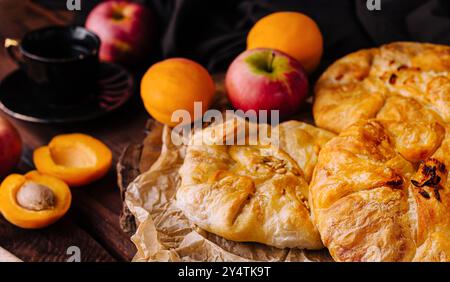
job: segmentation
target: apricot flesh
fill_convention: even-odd
[[[35,170],[24,175],[16,174],[9,175],[0,185],[0,211],[9,222],[19,227],[29,229],[36,229],[45,227],[52,224],[61,218],[70,208],[72,196],[68,185],[59,179],[51,176],[41,174]]]
[[[109,148],[100,141],[90,136],[83,134],[76,133],[74,134],[67,134],[54,137],[48,145],[37,149],[32,156],[36,167],[39,172],[59,178],[71,186],[76,187],[86,185],[95,181],[101,178],[107,173],[111,166],[112,160],[112,154]]]
[[[72,146],[60,147],[49,147],[50,153],[53,160],[55,164],[61,166],[78,168],[89,167],[95,166],[96,160],[95,152],[94,152],[88,147],[81,144],[73,144]]]

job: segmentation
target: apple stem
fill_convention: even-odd
[[[273,70],[273,64],[275,57],[275,53],[273,52],[271,52],[271,54],[268,59],[268,61],[267,68],[268,72],[272,72]]]

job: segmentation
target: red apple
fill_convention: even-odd
[[[0,177],[4,177],[8,173],[17,165],[20,160],[22,149],[22,142],[19,134],[12,124],[4,118],[0,116]]]
[[[99,55],[101,60],[131,65],[141,62],[149,58],[152,51],[153,44],[156,39],[156,21],[152,12],[147,8],[141,4],[124,1],[107,1],[99,4],[89,13],[86,23],[86,28],[97,34],[101,40],[101,46]]]
[[[225,80],[225,84],[229,99],[234,107],[243,111],[254,110],[279,110],[281,119],[287,118],[298,111],[300,106],[307,96],[308,88],[308,79],[302,66],[298,61],[286,54],[272,49],[252,49],[244,52],[235,59],[230,66],[227,72]]]

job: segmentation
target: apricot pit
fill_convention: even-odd
[[[51,189],[46,186],[30,181],[25,182],[17,192],[16,197],[17,201],[20,206],[29,210],[42,211],[40,210],[50,209],[54,207],[55,202],[55,198],[54,194]]]

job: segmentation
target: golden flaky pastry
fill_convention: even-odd
[[[300,122],[293,121],[282,124],[272,129],[272,137],[276,131],[280,141],[265,145],[258,141],[256,145],[250,143],[248,138],[241,139],[240,128],[248,128],[244,132],[248,132],[249,124],[238,118],[216,126],[212,126],[194,135],[187,149],[185,160],[179,172],[182,179],[181,187],[177,191],[177,205],[189,219],[201,228],[230,240],[245,242],[257,242],[281,248],[295,248],[318,249],[323,248],[318,231],[312,223],[310,216],[308,200],[309,193],[308,182],[311,176],[321,148],[334,134]],[[244,145],[214,145],[224,140],[237,142],[242,141]],[[207,132],[207,144],[194,142]],[[261,131],[269,127],[261,125],[254,125]],[[229,137],[235,135],[240,137]]]
[[[450,46],[415,43],[399,42],[382,46],[381,48],[364,50],[353,53],[337,61],[321,76],[316,85],[313,112],[316,125],[334,132],[340,132],[360,120],[374,118],[388,120],[419,121],[438,121],[442,123],[450,123]]]
[[[338,261],[450,261],[450,188],[447,169],[450,165],[450,138],[448,128],[436,122],[415,122],[370,120],[357,122],[328,143],[322,148],[310,187],[312,211],[324,244],[329,250],[334,259]]]
[[[317,125],[335,132],[341,132],[340,136],[332,140],[321,152],[310,188],[313,214],[324,243],[337,261],[450,261],[450,195],[448,177],[450,146],[450,46],[401,42],[389,44],[377,49],[362,50],[338,60],[322,76],[315,87],[314,117]]]

